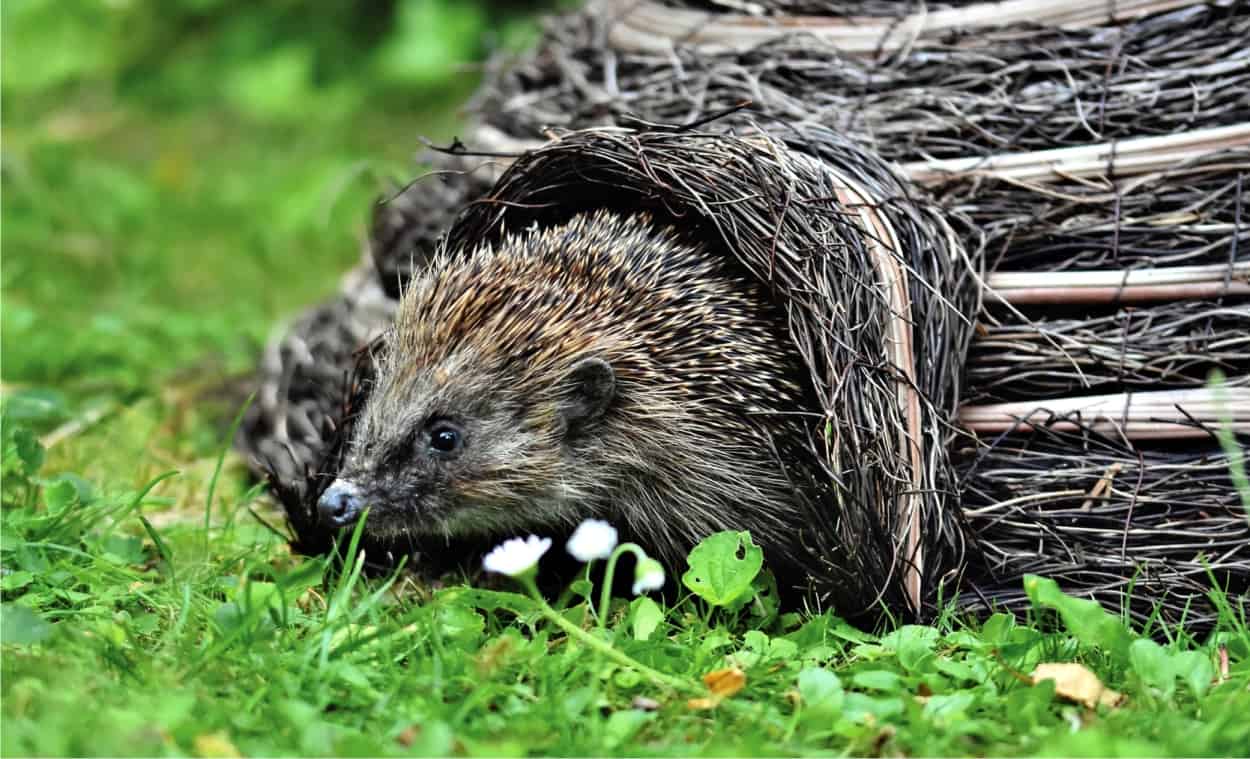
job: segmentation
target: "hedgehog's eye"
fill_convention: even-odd
[[[440,421],[431,425],[428,430],[428,443],[430,451],[436,455],[445,458],[453,457],[459,454],[463,447],[463,433],[459,427],[446,421]]]

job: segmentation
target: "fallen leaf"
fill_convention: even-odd
[[[881,728],[873,739],[871,748],[867,753],[873,756],[881,756],[886,745],[895,735],[896,732],[893,726],[887,725]]]
[[[713,695],[722,699],[734,695],[743,689],[745,685],[745,673],[737,667],[730,667],[707,673],[703,676],[703,680]]]
[[[411,747],[418,735],[420,727],[416,725],[410,725],[402,730],[395,738],[396,742],[405,747]]]
[[[739,668],[735,666],[709,672],[703,676],[703,681],[710,691],[710,696],[689,699],[687,703],[688,708],[694,710],[705,710],[714,708],[725,699],[741,691],[745,685],[745,673]]]
[[[193,741],[193,750],[196,756],[220,759],[240,757],[240,752],[229,739],[222,732],[197,735]]]
[[[1054,680],[1056,695],[1093,709],[1100,705],[1112,708],[1119,706],[1124,700],[1123,694],[1106,687],[1092,671],[1078,663],[1044,663],[1038,665],[1031,674],[1032,683],[1037,684],[1047,680]]]

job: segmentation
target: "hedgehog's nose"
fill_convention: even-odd
[[[318,502],[318,511],[320,519],[323,523],[335,528],[343,527],[354,523],[362,510],[362,501],[358,489],[353,483],[339,479],[333,482],[322,494]]]

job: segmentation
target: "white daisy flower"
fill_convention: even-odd
[[[566,545],[567,552],[579,561],[584,563],[599,559],[605,559],[609,557],[619,541],[617,530],[605,521],[596,519],[587,519],[580,524],[569,539]]]
[[[638,561],[635,571],[635,577],[632,589],[634,596],[648,591],[657,590],[663,587],[665,580],[665,574],[662,565],[654,559],[645,558]]]
[[[526,538],[512,538],[499,545],[486,555],[483,560],[485,570],[515,577],[522,575],[534,568],[539,560],[551,546],[552,540],[531,535]]]

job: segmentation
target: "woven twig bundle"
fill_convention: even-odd
[[[961,450],[963,515],[976,542],[961,591],[960,605],[972,611],[1021,610],[1029,605],[1023,590],[1024,574],[1046,575],[1115,609],[1126,608],[1139,622],[1154,617],[1160,622],[1203,627],[1212,623],[1215,612],[1207,598],[1212,587],[1226,590],[1233,606],[1244,603],[1250,557],[1250,523],[1231,478],[1227,459],[1215,447],[1185,446],[1136,447],[1079,428],[1066,432],[1042,427],[1029,437],[1007,436]]]
[[[929,610],[940,585],[968,569],[960,600],[970,610],[1020,606],[1022,574],[1035,571],[1111,604],[1136,599],[1135,614],[1157,607],[1164,620],[1206,624],[1214,618],[1204,594],[1212,579],[1239,595],[1250,587],[1250,535],[1212,430],[1225,417],[1236,430],[1250,431],[1250,219],[1250,100],[1250,4],[1128,0],[1109,9],[1065,0],[1014,0],[1003,4],[712,0],[702,3],[604,2],[593,10],[556,20],[535,52],[494,66],[475,102],[478,125],[468,146],[432,158],[440,172],[396,194],[376,211],[370,263],[343,296],[301,320],[268,354],[265,388],[243,434],[245,448],[265,455],[297,532],[312,551],[329,544],[308,506],[333,474],[344,424],[369,387],[367,361],[348,384],[355,350],[387,325],[386,302],[438,246],[469,247],[524,226],[603,206],[681,219],[770,285],[791,316],[789,335],[808,361],[829,428],[808,442],[828,463],[832,498],[812,574],[847,613],[880,600],[902,611]],[[1223,396],[1201,388],[1213,366],[1231,376]],[[653,24],[659,11],[680,13],[687,26]],[[949,427],[962,400],[960,416],[968,435]],[[968,341],[965,397],[959,384]]]
[[[544,128],[610,125],[632,118],[659,123],[685,123],[748,100],[753,106],[743,119],[766,117],[788,124],[819,123],[891,160],[955,159],[1077,146],[1250,122],[1250,45],[1250,5],[1193,4],[1122,25],[1100,22],[1084,27],[981,26],[922,40],[881,60],[865,60],[799,28],[788,28],[755,47],[719,52],[673,39],[671,51],[648,52],[609,43],[610,32],[629,20],[630,1],[615,12],[584,13],[551,21],[540,50],[521,60],[501,59],[474,101],[488,125],[515,138],[536,140]]]

